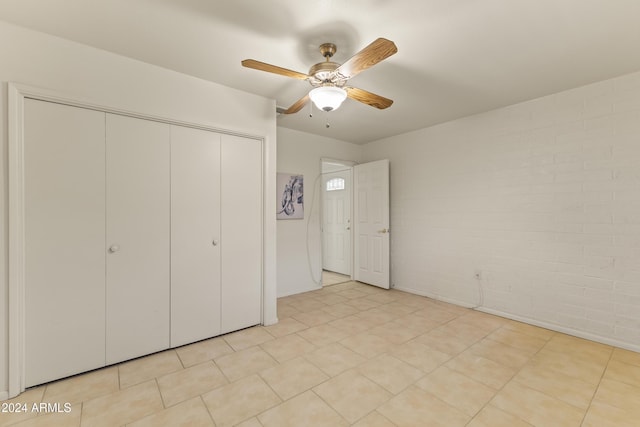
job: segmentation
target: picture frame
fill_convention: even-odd
[[[277,200],[277,208],[276,217],[278,220],[299,219],[304,219],[304,179],[302,174],[281,173],[277,173],[277,178],[276,182],[277,188],[276,192]]]

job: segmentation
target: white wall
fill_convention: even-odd
[[[484,310],[640,351],[640,72],[455,121],[367,144],[363,160],[391,159],[391,226],[392,282],[397,288],[468,306],[481,305]]]
[[[0,399],[7,387],[8,280],[8,252],[7,115],[7,82],[16,82],[52,90],[68,97],[82,99],[92,103],[108,107],[264,137],[266,141],[266,195],[265,208],[267,219],[265,226],[265,318],[268,323],[276,321],[275,300],[275,177],[276,141],[275,101],[270,100],[99,50],[8,24],[0,21],[0,77],[1,87],[0,120],[0,198],[2,205],[0,212],[0,340]]]
[[[321,249],[319,176],[321,171],[321,158],[343,160],[360,161],[362,150],[361,146],[333,139],[284,128],[278,127],[277,171],[281,172],[304,175],[304,207],[305,211],[303,220],[277,220],[277,287],[278,297],[299,293],[319,288],[321,272]]]

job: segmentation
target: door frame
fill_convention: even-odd
[[[354,237],[353,217],[354,201],[353,168],[358,162],[347,160],[342,160],[330,158],[320,158],[320,177],[322,178],[325,173],[330,173],[336,171],[324,171],[324,163],[333,164],[344,167],[344,169],[338,169],[341,170],[349,170],[351,176],[350,183],[350,195],[349,199],[351,222],[352,224],[348,233],[350,242],[350,252],[348,256],[350,257],[350,280],[353,280],[354,276]],[[324,223],[325,201],[324,195],[325,193],[323,180],[321,178],[320,183],[320,223],[322,236],[321,239],[321,251],[320,255],[321,259],[321,275],[320,280],[322,284],[322,273],[324,270],[324,253],[325,249],[324,244]]]
[[[356,199],[357,195],[355,191],[357,187],[355,173],[355,169],[360,163],[354,161],[331,159],[333,158],[321,158],[320,171],[319,177],[322,178],[324,172],[322,167],[324,162],[343,165],[350,170],[351,176],[351,192],[350,203],[351,221],[350,234],[349,232],[351,246],[350,257],[351,269],[350,280],[356,280],[356,244],[355,233],[357,226],[356,209]],[[323,228],[324,222],[324,196],[323,180],[320,179],[320,187],[321,193],[319,197],[320,203],[321,250],[320,252],[321,270],[320,285],[322,285],[322,272],[324,268],[324,232]],[[383,287],[385,289],[392,289],[390,274],[390,251],[388,254],[388,285]],[[389,159],[383,159],[379,162],[386,162],[388,172],[389,164]],[[386,207],[389,209],[387,221],[390,221],[390,205]],[[386,226],[386,233],[388,233],[390,227]],[[372,286],[381,286],[376,284],[368,283]],[[363,164],[372,163],[377,161],[361,163]],[[387,248],[390,250],[390,243]]]
[[[8,224],[8,342],[8,396],[0,389],[0,397],[13,398],[25,390],[25,292],[26,288],[25,275],[25,194],[24,133],[24,102],[26,98],[72,106],[180,126],[193,128],[258,140],[262,146],[263,173],[262,178],[262,239],[261,312],[260,316],[262,324],[272,324],[277,322],[271,306],[267,301],[273,292],[265,292],[266,281],[270,275],[267,271],[271,267],[264,261],[274,255],[271,250],[275,237],[275,224],[270,223],[271,215],[267,215],[271,206],[272,192],[268,184],[272,181],[269,174],[276,172],[270,166],[266,136],[237,132],[205,125],[115,108],[94,103],[88,100],[66,95],[53,91],[13,82],[8,82]],[[265,308],[268,304],[269,313]]]

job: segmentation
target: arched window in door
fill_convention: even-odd
[[[345,189],[345,180],[342,178],[337,177],[331,179],[326,182],[326,191],[330,191],[343,190]]]

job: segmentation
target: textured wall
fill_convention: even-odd
[[[398,288],[482,309],[640,351],[640,73],[636,73],[368,144],[364,152],[364,160],[391,159],[391,231],[392,283]]]

